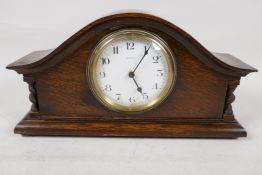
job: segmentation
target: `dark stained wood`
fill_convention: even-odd
[[[229,66],[234,67],[241,70],[244,70],[252,72],[257,72],[257,69],[256,69],[249,65],[245,63],[239,59],[230,54],[226,53],[222,53],[212,52],[212,54],[222,62]]]
[[[37,63],[35,62],[40,62],[46,57],[54,51],[56,49],[47,49],[49,50],[44,50],[36,51],[32,52],[25,56],[19,59],[7,66],[8,69],[12,69],[21,68],[27,66],[33,65]]]
[[[100,117],[101,116],[120,116],[124,117],[132,115],[140,118],[143,117],[147,118],[152,116],[157,117],[190,118],[221,118],[223,113],[225,96],[226,94],[228,77],[213,70],[208,67],[189,53],[184,47],[177,42],[169,43],[173,49],[176,56],[178,78],[176,82],[175,88],[168,99],[161,105],[157,108],[145,113],[142,115],[122,114],[108,110],[98,102],[92,94],[88,86],[85,71],[89,53],[92,48],[90,45],[85,45],[69,57],[65,58],[63,62],[54,67],[47,70],[42,74],[35,75],[35,80],[37,84],[38,97],[40,106],[40,112],[57,115],[78,115],[85,116],[86,114]],[[165,39],[169,39],[163,36],[161,36]]]
[[[232,106],[231,104],[233,103],[235,99],[235,95],[232,93],[234,92],[236,88],[239,84],[240,83],[239,80],[235,80],[233,81],[229,81],[227,90],[226,99],[223,115],[224,120],[231,121],[229,120],[234,120],[234,116]]]
[[[102,18],[88,25],[70,38],[54,50],[39,51],[34,52],[11,64],[7,68],[12,69],[24,75],[24,80],[29,84],[32,107],[28,114],[16,127],[15,132],[26,135],[64,135],[87,136],[121,136],[144,137],[211,137],[232,138],[246,136],[246,132],[235,120],[231,104],[235,99],[233,92],[239,83],[241,77],[257,70],[228,54],[212,53],[207,50],[188,34],[176,26],[160,18],[146,14],[134,13],[123,13]],[[167,99],[158,107],[150,111],[140,114],[123,114],[112,111],[100,104],[92,94],[87,81],[86,72],[87,62],[96,44],[106,35],[117,30],[128,28],[137,28],[149,31],[156,34],[166,41],[174,53],[177,66],[177,80],[174,90]]]
[[[104,36],[105,34],[124,27],[137,27],[146,29],[150,30],[154,28],[169,35],[174,39],[180,42],[188,51],[199,59],[204,63],[214,69],[225,74],[233,76],[244,76],[251,72],[257,71],[258,70],[242,62],[236,58],[230,58],[230,62],[226,61],[225,57],[230,57],[230,55],[225,56],[211,53],[198,42],[194,38],[184,31],[178,27],[173,24],[158,17],[146,14],[140,13],[122,13],[105,17],[93,22],[82,29],[63,43],[60,46],[53,50],[38,51],[34,52],[11,64],[6,68],[15,70],[19,73],[26,74],[42,71],[56,65],[58,63],[64,59],[64,57],[69,55],[80,47],[82,44],[87,43],[87,41],[94,33],[98,37]],[[98,35],[97,32],[101,32]]]
[[[164,138],[179,137],[186,137],[193,138],[191,137],[202,138],[231,138],[244,137],[247,135],[246,132],[240,124],[236,121],[229,122],[217,121],[188,121],[180,122],[182,121],[150,122],[140,122],[142,123],[137,122],[133,123],[129,122],[115,122],[117,121],[109,122],[98,122],[75,120],[51,120],[33,119],[35,120],[28,119],[24,119],[17,125],[15,129],[15,133],[31,136],[35,135],[58,136],[89,136],[116,137],[114,136],[123,137],[160,137]]]

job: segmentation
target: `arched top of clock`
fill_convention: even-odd
[[[84,44],[93,36],[96,35],[101,39],[105,35],[118,29],[135,27],[149,30],[152,29],[165,33],[180,43],[193,55],[206,65],[219,72],[227,75],[236,76],[244,76],[251,72],[258,71],[256,69],[243,62],[230,54],[220,53],[213,53],[209,51],[191,36],[187,33],[175,25],[158,17],[142,13],[120,13],[101,18],[91,23],[79,31],[55,49],[36,51],[29,54],[14,62],[7,66],[8,69],[14,70],[22,74],[30,74],[42,71],[51,67],[57,64]]]

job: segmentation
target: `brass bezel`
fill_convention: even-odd
[[[160,105],[169,95],[173,89],[175,84],[176,78],[176,68],[175,57],[171,50],[165,42],[158,36],[150,32],[144,30],[136,29],[123,29],[114,32],[106,36],[101,40],[99,41],[88,60],[87,69],[87,77],[91,91],[99,102],[109,109],[117,112],[130,114],[135,113],[140,113],[148,111]],[[128,107],[116,103],[108,98],[103,92],[98,85],[96,81],[96,65],[98,60],[104,49],[109,45],[111,41],[116,40],[122,39],[123,38],[142,38],[155,43],[160,47],[167,60],[168,68],[168,78],[167,83],[164,89],[157,98],[144,105],[132,105]]]

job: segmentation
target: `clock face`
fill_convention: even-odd
[[[174,57],[166,44],[157,36],[145,31],[132,29],[134,30],[121,30],[111,34],[100,41],[91,56],[88,68],[88,77],[91,89],[97,99],[104,105],[110,109],[120,112],[127,113],[134,113],[146,111],[159,105],[170,93],[174,85],[175,79],[175,66]]]

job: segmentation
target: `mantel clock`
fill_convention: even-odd
[[[6,67],[24,75],[24,81],[28,83],[30,93],[29,98],[32,103],[31,109],[15,128],[15,132],[24,135],[51,135],[74,136],[110,136],[133,137],[192,137],[233,138],[246,136],[246,132],[236,120],[233,113],[231,104],[235,98],[233,92],[239,84],[241,77],[257,70],[229,54],[210,52],[187,33],[173,24],[158,17],[141,13],[121,13],[104,17],[89,24],[71,37],[55,49],[37,51],[30,53]]]

